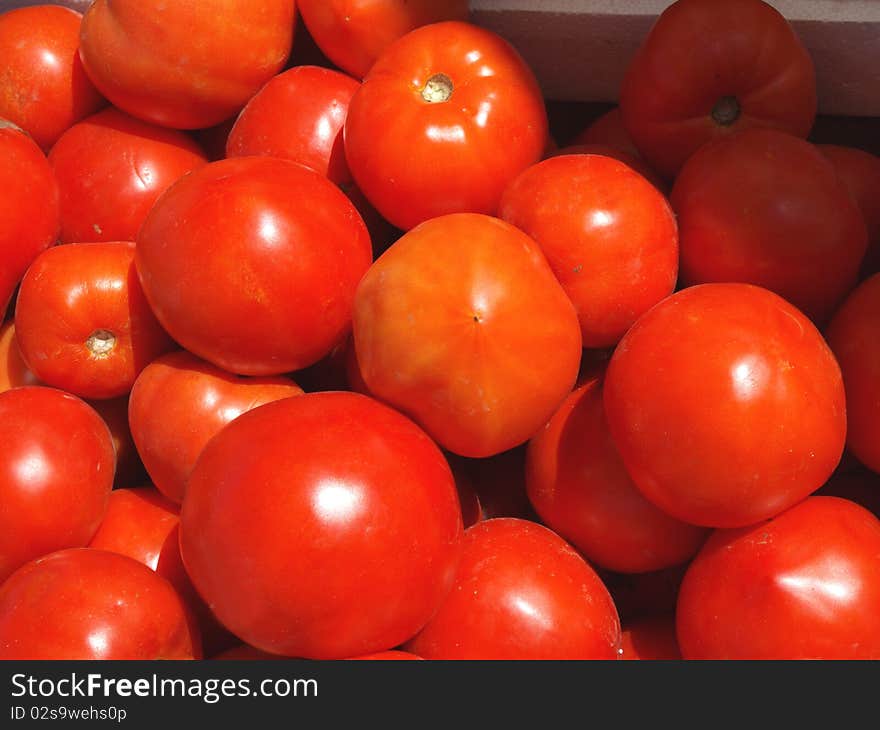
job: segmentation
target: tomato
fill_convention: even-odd
[[[672,178],[699,147],[711,140],[744,128],[769,127],[805,138],[813,125],[817,108],[815,72],[810,55],[784,17],[769,4],[759,0],[678,0],[663,12],[629,64],[621,88],[620,105],[624,126],[643,156],[662,174]]]
[[[355,289],[371,260],[370,238],[358,213],[339,189],[318,173],[290,161],[266,157],[247,157],[210,163],[175,183],[151,210],[137,238],[137,269],[146,295],[160,322],[184,348],[224,369],[246,375],[279,374],[299,369],[318,361],[346,336],[349,329]]]
[[[620,659],[625,660],[681,660],[681,653],[677,643],[675,618],[671,616],[663,616],[639,619],[628,624],[623,626]]]
[[[563,540],[545,527],[524,520],[500,518],[479,523],[465,531],[464,548],[453,588],[432,619],[404,648],[427,659],[616,659],[620,644],[620,626],[615,607],[607,590],[593,569]]]
[[[787,302],[767,290],[744,284],[709,284],[686,289],[665,300],[641,317],[620,343],[611,359],[605,382],[604,402],[611,435],[635,484],[647,498],[670,515],[687,522],[712,527],[740,527],[773,516],[805,498],[828,479],[842,456],[846,430],[845,399],[840,369],[825,341],[807,318]]]
[[[418,27],[446,20],[467,21],[469,13],[468,0],[298,0],[297,5],[303,21],[316,43],[335,65],[359,78],[365,76],[378,58],[392,42]]]
[[[875,274],[852,293],[834,317],[827,331],[828,341],[842,369],[846,394],[848,427],[847,444],[851,452],[864,464],[875,472],[880,472],[880,274]]]
[[[0,120],[0,190],[4,191],[0,199],[0,261],[4,262],[0,270],[0,320],[5,312],[12,294],[30,264],[39,253],[56,242],[59,230],[59,208],[57,184],[48,161],[36,144],[17,127]]]
[[[604,155],[574,155],[549,158],[519,174],[505,191],[499,207],[500,217],[518,227],[535,239],[546,256],[556,276],[577,309],[584,347],[599,348],[614,346],[638,317],[674,291],[678,270],[678,231],[672,210],[665,198],[653,185],[627,165]]]
[[[76,397],[51,388],[30,386],[17,388],[0,394],[0,489],[0,583],[24,563],[55,550],[86,545],[99,526],[113,482],[115,465],[113,446],[107,427],[95,411]]]
[[[17,341],[26,364],[41,381],[85,398],[104,399],[127,394],[140,371],[151,361],[173,347],[173,343],[156,320],[145,299],[134,268],[135,246],[127,241],[56,246],[42,253],[28,270],[18,294],[15,317]]]
[[[176,180],[208,161],[199,146],[184,133],[155,126],[133,118],[111,107],[80,122],[66,131],[51,150],[49,159],[60,188],[61,242],[133,241],[149,210],[161,194]]]
[[[208,127],[221,122],[239,111],[261,86],[282,69],[290,53],[295,21],[294,0],[214,0],[208,12],[201,3],[169,3],[164,0],[145,0],[121,3],[110,0],[95,0],[86,12],[82,21],[80,54],[87,73],[97,88],[117,107],[135,117],[163,126],[187,129]]]
[[[110,431],[116,455],[116,469],[114,485],[118,487],[129,487],[135,484],[146,481],[146,473],[142,464],[134,443],[128,421],[128,396],[122,396],[117,398],[89,401],[89,403],[104,420]]]
[[[813,145],[779,131],[751,129],[707,145],[690,158],[676,181],[670,198],[679,222],[682,278],[688,284],[715,282],[745,282],[764,287],[784,297],[817,322],[824,322],[855,284],[867,244],[867,235],[863,218],[829,163]]]
[[[0,660],[73,660],[90,659],[119,660],[192,659],[201,656],[198,635],[189,623],[182,600],[167,581],[132,558],[101,550],[81,548],[58,551],[29,563],[14,573],[0,588]]]
[[[650,503],[635,486],[626,471],[608,430],[602,399],[602,380],[597,378],[580,387],[569,396],[544,429],[538,432],[530,441],[525,471],[529,497],[543,523],[571,542],[592,563],[616,572],[647,572],[672,566],[690,560],[707,536],[706,530],[674,519]]]
[[[302,390],[290,379],[282,377],[244,378],[230,374],[185,352],[175,352],[156,359],[144,369],[132,388],[129,409],[129,419],[137,449],[154,484],[169,499],[179,503],[183,498],[186,480],[204,446],[228,423],[246,411],[275,400],[301,394]]]
[[[503,39],[489,31],[464,23],[451,21],[418,28],[391,45],[379,59],[352,98],[344,128],[345,154],[356,183],[376,209],[390,222],[405,231],[426,220],[446,214],[468,212],[494,215],[504,188],[519,173],[542,158],[548,132],[546,113],[537,80],[516,51]]]
[[[834,145],[819,145],[818,149],[832,163],[836,172],[847,188],[862,213],[868,232],[868,252],[862,266],[862,272],[866,276],[880,271],[880,157],[860,149]]]
[[[571,144],[575,146],[584,145],[594,145],[609,148],[645,164],[638,149],[624,126],[621,112],[619,107],[614,107],[595,120],[572,140]]]
[[[317,659],[342,658],[391,649],[412,636],[428,621],[451,586],[460,551],[462,520],[453,478],[441,452],[421,430],[402,415],[362,395],[336,392],[308,394],[269,403],[239,416],[207,444],[190,475],[181,513],[181,546],[184,563],[196,587],[224,625],[248,644],[273,653]]]
[[[616,160],[624,164],[632,170],[648,180],[653,186],[665,196],[668,192],[669,185],[639,157],[606,145],[596,144],[574,144],[567,147],[555,150],[544,157],[555,157],[569,155],[599,155]]]
[[[420,660],[423,658],[411,653],[398,650],[391,650],[362,656],[350,658],[353,660],[368,660],[397,661]]]
[[[0,75],[0,116],[25,130],[43,150],[48,150],[63,132],[76,122],[101,108],[106,103],[86,75],[78,54],[81,15],[73,10],[47,4],[10,10],[0,15],[0,55],[3,59],[3,71]]]
[[[410,231],[381,256],[362,280],[356,295],[353,332],[360,371],[371,393],[415,418],[442,447],[457,454],[473,457],[490,456],[523,443],[549,418],[575,383],[581,352],[581,338],[576,312],[533,239],[503,221],[476,214],[457,214],[431,220]]]
[[[880,659],[880,573],[876,570],[880,552],[880,521],[866,510],[850,501],[832,497],[812,497],[769,521],[736,530],[720,530],[712,536],[690,566],[682,584],[677,607],[677,635],[684,659]]]
[[[15,336],[14,322],[10,321],[0,326],[0,393],[19,386],[38,385],[39,381],[27,367],[22,359]]]

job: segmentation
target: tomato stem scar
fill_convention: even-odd
[[[739,118],[741,111],[740,105],[736,97],[732,96],[724,96],[719,99],[713,108],[711,115],[714,121],[721,126],[730,126]]]
[[[85,343],[91,354],[95,357],[105,357],[109,355],[115,347],[116,343],[116,337],[111,331],[104,329],[96,329],[88,338]]]
[[[429,103],[440,103],[448,101],[453,92],[454,86],[452,80],[446,75],[441,72],[430,77],[425,84],[421,92],[423,100]]]

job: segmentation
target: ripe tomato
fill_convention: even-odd
[[[641,494],[628,475],[610,435],[603,407],[601,379],[597,378],[580,387],[570,395],[544,428],[530,440],[525,471],[529,497],[543,523],[569,541],[592,563],[616,572],[644,572],[657,570],[685,562],[695,554],[707,536],[707,530],[677,520],[658,509]]]
[[[880,274],[876,274],[854,291],[835,315],[827,331],[828,341],[841,367],[846,393],[848,427],[846,440],[850,451],[865,465],[876,472],[880,472]]]
[[[18,127],[0,120],[0,189],[3,193],[0,197],[0,261],[4,262],[0,270],[0,320],[4,314],[16,287],[33,259],[46,248],[56,242],[59,229],[59,209],[57,184],[48,161],[36,144]]]
[[[338,188],[318,173],[290,161],[266,157],[247,157],[210,163],[174,184],[151,210],[137,238],[137,269],[148,300],[164,328],[186,349],[228,371],[249,375],[278,374],[301,369],[319,360],[345,337],[349,328],[355,289],[371,260],[370,238],[358,212]]]
[[[574,138],[571,143],[573,146],[582,145],[597,145],[609,148],[622,153],[636,160],[644,162],[638,149],[624,126],[621,112],[619,107],[614,107],[594,121]]]
[[[677,607],[677,636],[685,659],[880,659],[880,572],[876,569],[880,552],[880,521],[866,510],[849,501],[833,497],[811,497],[769,521],[736,530],[719,530],[712,536],[690,566],[682,584]]]
[[[145,299],[134,268],[135,249],[130,241],[56,246],[42,253],[28,270],[18,294],[15,317],[17,341],[26,364],[41,381],[85,398],[104,399],[127,394],[140,371],[155,358],[172,348],[174,344],[156,320]]]
[[[376,63],[352,99],[344,130],[346,156],[356,183],[376,209],[395,226],[406,230],[430,218],[451,213],[470,212],[494,215],[505,186],[524,169],[542,158],[548,131],[546,113],[537,80],[516,51],[505,40],[487,30],[461,22],[444,22],[416,29],[390,46]]]
[[[338,67],[359,78],[363,78],[386,48],[396,39],[421,26],[448,20],[467,21],[469,13],[468,0],[335,0],[298,0],[297,6],[310,34],[321,50]]]
[[[815,73],[810,55],[784,17],[769,4],[759,0],[679,0],[664,11],[629,64],[621,89],[620,107],[625,128],[644,157],[662,174],[673,178],[687,159],[705,142],[750,127],[771,127],[805,138],[813,125],[817,107]]]
[[[555,150],[544,157],[555,157],[569,155],[599,155],[610,158],[622,163],[646,179],[665,196],[668,192],[669,185],[640,158],[606,145],[596,144],[574,144],[567,147]]]
[[[86,75],[78,54],[81,14],[67,8],[48,4],[10,10],[0,15],[0,56],[3,60],[3,71],[0,75],[0,117],[23,128],[43,150],[48,150],[63,132],[76,122],[99,109],[106,103]]]
[[[137,120],[111,107],[80,122],[66,131],[51,150],[49,158],[59,186],[62,242],[133,241],[148,212],[160,195],[176,180],[207,161],[201,149],[188,135]]]
[[[620,660],[681,660],[681,653],[677,642],[675,616],[662,616],[638,619],[624,626],[622,633]]]
[[[14,322],[8,321],[0,327],[0,392],[4,392],[15,387],[40,384],[38,379],[26,366],[21,356],[15,335],[15,329]]]
[[[770,517],[799,502],[825,482],[840,460],[846,433],[845,400],[840,368],[819,332],[800,311],[767,290],[743,284],[711,284],[684,289],[650,310],[627,333],[612,356],[605,381],[604,400],[610,431],[631,477],[645,496],[668,514],[694,524],[717,527],[740,527]]]
[[[689,284],[715,282],[745,282],[765,287],[789,300],[817,322],[824,322],[855,284],[868,241],[863,218],[830,164],[813,145],[779,131],[752,129],[716,141],[700,149],[686,164],[675,183],[670,199],[679,222],[682,279]]]
[[[616,659],[620,644],[620,624],[612,599],[596,572],[563,540],[545,527],[525,520],[499,518],[478,523],[465,532],[463,553],[452,590],[426,627],[405,645],[405,649],[427,659]]]
[[[135,117],[164,126],[186,129],[202,128],[217,124],[237,113],[262,85],[282,69],[290,53],[295,20],[294,0],[213,0],[209,10],[199,3],[146,0],[119,3],[108,0],[95,0],[86,12],[82,21],[80,54],[87,73],[99,90],[116,106]]]
[[[576,154],[550,158],[524,171],[505,190],[499,209],[500,217],[518,227],[537,241],[566,293],[577,309],[584,347],[601,348],[614,346],[638,317],[674,291],[678,270],[678,231],[672,210],[665,198],[652,184],[624,163],[602,155]]]
[[[158,358],[143,370],[132,389],[129,407],[129,419],[138,451],[154,484],[168,498],[178,503],[182,501],[186,480],[203,448],[226,424],[245,412],[268,402],[301,394],[303,390],[289,379],[282,377],[244,378],[230,374],[185,352],[176,352]]]
[[[391,649],[412,636],[428,621],[451,586],[460,551],[462,520],[453,478],[441,452],[421,430],[400,414],[362,395],[338,392],[309,394],[270,403],[243,414],[212,439],[201,454],[189,478],[181,516],[181,545],[184,562],[193,582],[224,625],[249,644],[274,653],[318,659],[342,658]]]
[[[0,583],[26,562],[58,549],[85,546],[94,534],[104,514],[114,475],[115,457],[108,428],[94,410],[74,396],[49,388],[32,386],[17,388],[0,394],[0,489]]]
[[[359,368],[371,393],[415,418],[442,447],[463,456],[482,457],[502,452],[526,441],[549,418],[575,383],[581,352],[581,338],[576,313],[533,239],[503,221],[476,214],[456,214],[428,221],[402,237],[377,261],[363,279],[356,294],[353,330]]]
[[[116,660],[192,659],[201,656],[198,634],[189,623],[183,602],[168,582],[132,558],[101,550],[82,548],[58,551],[29,563],[14,573],[0,588],[0,660],[74,660],[93,659]]]

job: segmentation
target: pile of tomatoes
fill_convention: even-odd
[[[661,15],[629,64],[619,102],[562,149],[550,138],[547,107],[532,71],[509,42],[469,21],[464,1],[220,0],[99,0],[17,8],[0,15],[0,304],[0,658],[600,659],[711,658],[880,658],[880,159],[861,149],[810,143],[818,101],[812,59],[785,18],[762,0],[678,0]]]

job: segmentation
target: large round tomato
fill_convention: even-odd
[[[605,383],[604,399],[610,430],[631,478],[646,497],[670,515],[695,524],[717,527],[740,527],[776,515],[818,489],[832,473],[842,455],[846,429],[845,399],[840,369],[832,353],[813,324],[790,304],[767,290],[744,284],[710,284],[682,290],[644,314],[622,340],[611,359]]]
[[[736,530],[720,530],[712,536],[690,566],[680,589],[677,611],[677,635],[684,659],[880,659],[880,572],[877,567],[880,556],[880,521],[865,509],[849,501],[833,497],[812,497],[769,521]]]
[[[607,156],[588,154],[573,154],[550,158],[524,171],[505,190],[499,209],[500,217],[524,231],[537,241],[561,284],[578,311],[584,347],[600,348],[614,346],[639,316],[674,290],[678,271],[678,233],[675,218],[667,200],[651,183],[625,164]]]
[[[513,47],[492,32],[465,23],[445,22],[423,27],[408,34],[390,46],[376,63],[352,99],[344,130],[346,156],[356,183],[376,209],[393,224],[406,230],[428,219],[449,213],[470,212],[494,215],[504,188],[517,174],[542,158],[547,135],[547,118],[541,93],[533,74]]]
[[[421,224],[396,242],[373,266],[358,287],[354,317],[354,337],[360,371],[370,392],[414,417],[444,448],[464,456],[484,457],[504,451],[524,442],[547,421],[575,383],[581,352],[581,338],[576,312],[533,239],[507,223],[487,216],[458,213]]]
[[[30,386],[17,388],[0,394],[0,502],[0,583],[26,562],[58,549],[85,546],[99,527],[113,483],[115,462],[113,446],[108,428],[95,411],[76,397],[51,388]]]
[[[679,222],[682,280],[689,284],[715,282],[744,282],[762,286],[781,295],[818,322],[824,322],[855,284],[868,241],[863,217],[831,165],[813,145],[777,130],[752,129],[708,143],[687,162],[675,183],[670,199]]]
[[[317,659],[342,658],[391,649],[415,634],[428,620],[450,588],[460,552],[462,520],[453,477],[441,452],[415,424],[391,409],[357,393],[314,393],[269,403],[239,416],[208,443],[190,475],[181,515],[181,544],[184,563],[195,585],[225,626],[253,646],[273,653]]]
[[[465,531],[464,548],[453,588],[427,626],[406,645],[406,649],[426,659],[617,659],[621,636],[618,615],[610,595],[595,571],[563,540],[547,528],[528,521],[510,518],[499,518],[479,523]]]
[[[804,138],[810,131],[816,114],[817,100],[814,68],[808,52],[784,17],[764,0],[678,0],[663,12],[628,66],[621,90],[620,104],[624,125],[641,153],[659,172],[672,178],[686,161],[704,142],[751,126],[776,128]]]
[[[105,102],[86,75],[78,55],[81,15],[68,8],[47,4],[13,10],[0,14],[0,57],[4,66],[0,78],[0,116],[27,131],[43,150],[48,150],[63,132],[76,122],[99,109]]]
[[[163,191],[183,175],[208,161],[199,146],[185,133],[159,127],[133,118],[111,107],[80,122],[66,131],[51,150],[49,158],[59,186],[62,242],[133,241],[148,212]]]
[[[86,12],[82,21],[80,54],[88,75],[101,92],[116,106],[134,116],[159,125],[180,128],[201,128],[217,124],[235,114],[259,88],[283,67],[290,53],[295,20],[295,0],[213,0],[208,8],[200,2],[168,2],[164,0],[139,0],[135,2],[115,2],[111,0],[96,0]]]
[[[372,258],[370,239],[361,217],[344,194],[322,175],[290,161],[267,157],[248,157],[212,162],[178,181],[161,197],[148,216],[137,238],[137,268],[145,293],[160,322],[184,348],[226,370],[247,375],[278,374],[301,369],[319,360],[344,338],[349,328],[355,289]]]

